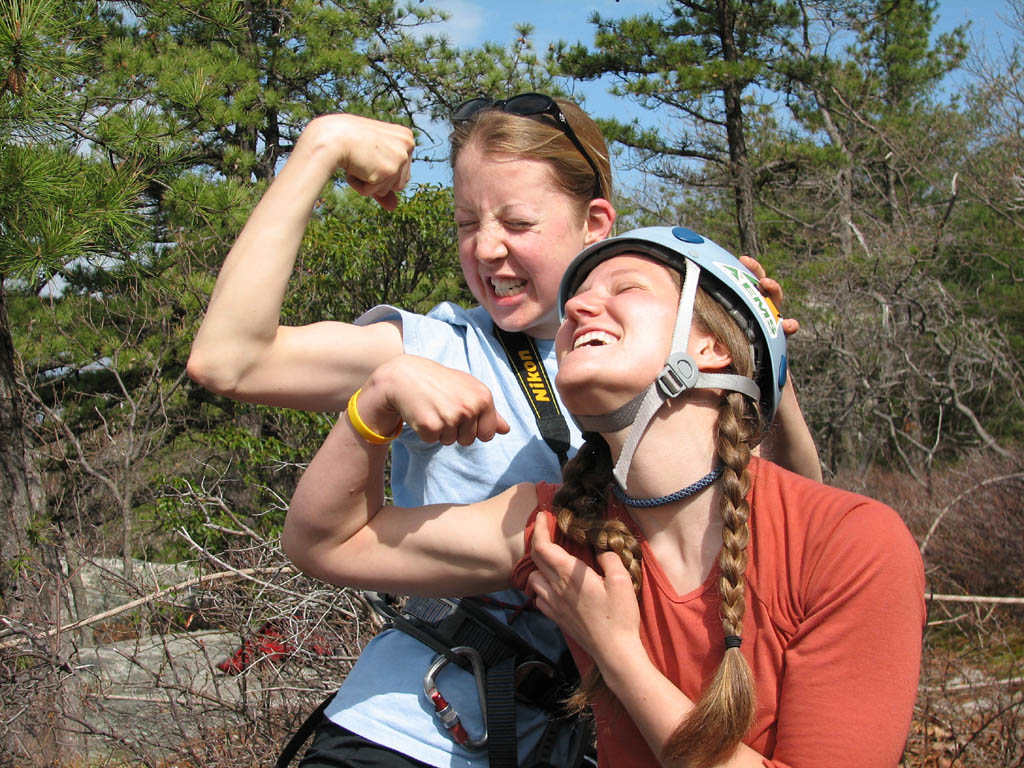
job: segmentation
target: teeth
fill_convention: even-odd
[[[598,346],[615,343],[618,339],[611,334],[601,331],[593,331],[585,333],[574,342],[573,349],[577,349],[583,346],[588,345]]]
[[[491,278],[491,282],[496,294],[503,297],[515,295],[521,292],[526,285],[526,281],[519,279],[497,278]]]

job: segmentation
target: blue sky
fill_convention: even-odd
[[[452,17],[444,26],[430,30],[447,35],[453,44],[460,47],[475,46],[487,41],[508,43],[515,37],[515,24],[525,22],[534,26],[533,40],[539,53],[553,41],[593,43],[594,27],[587,21],[594,11],[611,18],[644,13],[657,13],[665,4],[660,0],[497,0],[426,0],[426,4],[447,11]],[[1000,17],[1007,18],[1009,14],[1006,0],[939,0],[937,31],[942,32],[969,21],[975,44],[998,45],[1000,36],[1006,37]],[[608,96],[606,83],[580,83],[579,92],[589,113],[596,116],[622,115],[632,107],[626,101]],[[418,163],[413,172],[413,182],[450,183],[450,173],[445,165]],[[437,154],[426,147],[421,147],[430,155]]]
[[[511,40],[515,23],[528,22],[535,27],[535,39],[539,48],[556,39],[592,41],[593,27],[586,21],[595,10],[605,16],[615,17],[658,11],[664,4],[659,0],[515,0],[511,2],[492,0],[427,0],[428,5],[451,12],[452,18],[445,26],[445,32],[456,45],[475,45],[487,40],[502,42]],[[1000,25],[998,15],[1007,15],[1007,3],[1003,0],[939,0],[940,28],[948,28],[971,20],[976,32],[995,33]]]

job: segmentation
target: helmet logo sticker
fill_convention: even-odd
[[[730,278],[756,309],[764,323],[766,330],[773,339],[779,335],[781,314],[770,300],[761,294],[756,278],[748,272],[725,263],[716,262],[715,266]]]

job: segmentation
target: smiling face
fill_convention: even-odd
[[[460,261],[467,283],[475,298],[489,313],[497,325],[508,331],[522,331],[539,338],[553,338],[558,327],[557,307],[559,283],[565,269],[574,257],[594,236],[588,234],[588,218],[579,203],[556,186],[550,167],[546,162],[500,154],[485,154],[474,142],[460,152],[454,168],[454,197]]]
[[[576,293],[565,305],[565,319],[555,338],[560,367],[555,382],[568,409],[578,415],[594,415],[608,412],[624,404],[651,383],[661,370],[669,353],[680,294],[678,274],[646,257],[621,255],[600,263],[585,279]]]

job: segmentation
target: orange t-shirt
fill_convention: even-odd
[[[813,482],[755,457],[750,466],[754,481],[749,495],[751,528],[742,650],[753,671],[757,700],[755,723],[743,742],[764,755],[767,768],[886,768],[898,765],[909,729],[918,678],[925,611],[923,563],[914,540],[896,512],[877,501]],[[719,616],[717,564],[703,585],[688,594],[677,595],[628,512],[615,500],[607,513],[624,521],[641,540],[643,580],[640,601],[642,641],[654,665],[693,701],[699,698],[722,658],[724,635]],[[610,697],[594,702],[600,766],[623,768],[657,765],[657,760],[625,710]],[[514,582],[521,590],[534,566],[529,556],[536,510],[526,530],[526,555],[515,567]],[[593,552],[555,532],[555,541],[593,567]],[[582,672],[593,666],[593,660],[569,637],[570,648]],[[539,509],[549,509],[556,486],[538,484]]]

